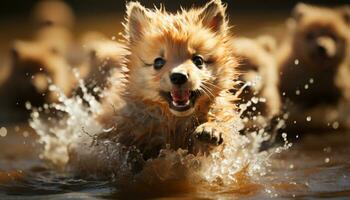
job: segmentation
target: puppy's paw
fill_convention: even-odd
[[[223,133],[218,129],[220,128],[216,127],[214,123],[207,122],[197,127],[195,131],[194,132],[194,138],[199,141],[203,143],[208,144],[214,146],[218,146],[222,144],[223,142]]]

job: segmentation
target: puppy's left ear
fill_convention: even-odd
[[[350,25],[350,6],[343,6],[345,7],[341,7],[340,10],[342,16],[345,22],[349,25]]]
[[[224,31],[227,27],[227,23],[225,17],[225,13],[226,7],[222,4],[221,0],[212,0],[207,4],[201,12],[199,16],[199,19],[201,19],[204,26],[209,28],[210,29],[215,32]]]

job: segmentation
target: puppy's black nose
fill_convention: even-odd
[[[183,73],[175,72],[177,73],[173,73],[170,75],[170,79],[173,84],[177,85],[181,85],[187,82],[188,81],[188,77],[187,74]]]
[[[327,54],[327,50],[324,46],[320,45],[317,46],[317,51],[319,55],[324,56]]]

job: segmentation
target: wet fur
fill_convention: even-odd
[[[231,78],[235,76],[236,59],[232,56],[231,39],[225,13],[225,8],[219,0],[213,0],[203,8],[198,9],[182,10],[175,14],[170,14],[163,9],[147,10],[138,3],[132,2],[127,5],[127,21],[125,25],[125,42],[130,53],[127,57],[123,74],[117,73],[111,77],[111,85],[105,95],[102,114],[98,118],[106,128],[115,128],[112,132],[105,135],[108,139],[112,139],[127,146],[135,146],[143,153],[145,158],[153,157],[157,155],[160,149],[169,144],[172,149],[184,148],[192,152],[207,151],[218,144],[214,143],[220,139],[224,141],[231,129],[233,123],[237,118],[236,110],[233,102],[236,98],[227,91],[235,86]],[[167,74],[173,69],[179,66],[190,73],[189,87],[194,87],[203,84],[204,79],[207,83],[206,87],[208,91],[199,98],[192,114],[180,117],[175,115],[170,111],[168,103],[158,94],[162,90],[167,90],[171,85]],[[197,51],[210,61],[206,69],[199,70],[192,64],[191,55]],[[155,71],[152,66],[146,66],[146,63],[152,63],[159,53],[164,55],[167,59],[167,63],[160,71]],[[160,46],[164,50],[160,52]]]

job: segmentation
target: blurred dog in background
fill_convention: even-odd
[[[349,119],[349,113],[345,111],[350,102],[350,11],[349,7],[329,8],[315,6],[299,3],[293,11],[292,18],[288,21],[289,29],[288,37],[285,43],[279,52],[277,59],[280,75],[280,83],[279,87],[282,98],[287,105],[287,109],[290,114],[289,121],[287,125],[287,129],[298,132],[326,130],[332,128],[350,128]]]

